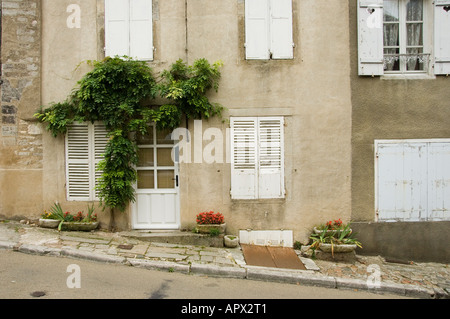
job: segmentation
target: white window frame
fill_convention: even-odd
[[[273,117],[230,117],[231,132],[230,136],[231,140],[231,199],[264,199],[285,198],[284,170],[284,117],[280,116]],[[263,126],[269,127],[270,123],[277,123],[274,137],[267,138],[269,130]],[[240,188],[242,181],[245,185],[244,190]],[[279,133],[279,139],[275,136]],[[276,154],[272,160],[272,154]]]
[[[74,123],[69,126],[65,138],[66,185],[66,196],[68,201],[99,201],[97,187],[98,181],[101,176],[102,172],[96,169],[100,161],[102,160],[106,145],[109,139],[107,131],[104,125],[100,122],[85,122],[81,123]]]
[[[357,0],[358,38],[358,74],[361,76],[382,76],[381,79],[434,79],[436,75],[446,75],[450,74],[450,32],[444,31],[450,29],[450,0],[424,0],[424,28],[423,39],[424,51],[430,55],[426,72],[420,71],[413,71],[390,73],[384,71],[384,31],[383,22],[384,0]]]
[[[286,60],[294,58],[293,53],[294,44],[293,37],[293,19],[292,0],[245,0],[245,48],[247,60]]]
[[[399,70],[384,70],[384,75],[424,75],[429,74],[433,63],[432,58],[432,43],[433,17],[431,8],[432,6],[432,1],[427,0],[423,0],[422,25],[422,53],[429,56],[424,61],[424,70],[412,70],[408,71],[406,68],[406,60],[401,58],[399,60],[400,65]],[[399,54],[402,56],[406,56],[407,43],[406,16],[406,5],[408,0],[399,0],[399,18],[398,22],[399,28]],[[386,59],[384,52],[383,53],[384,59]],[[383,44],[383,49],[386,48]]]
[[[143,61],[153,61],[154,57],[153,34],[153,17],[152,0],[105,0],[105,56],[126,56]],[[118,33],[124,32],[120,36],[117,34],[113,34],[114,27],[118,27]],[[142,10],[139,6],[147,7],[148,11]],[[133,19],[133,14],[137,15]]]

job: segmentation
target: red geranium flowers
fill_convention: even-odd
[[[208,211],[210,212],[203,212],[201,213],[196,216],[196,220],[197,224],[222,224],[224,221],[224,216],[220,213],[219,212],[215,213],[212,211]]]

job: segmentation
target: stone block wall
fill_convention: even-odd
[[[32,117],[41,104],[41,5],[39,0],[2,0],[1,5],[1,83],[0,148],[0,216],[14,216],[14,214],[25,216],[35,214],[34,208],[21,197],[29,192],[40,193],[39,189],[41,184],[41,174],[43,155],[41,125]]]

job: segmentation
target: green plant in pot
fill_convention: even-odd
[[[351,228],[350,227],[351,223],[345,224],[341,223],[337,229],[332,227],[332,223],[329,222],[316,228],[320,230],[319,232],[315,231],[310,237],[312,241],[310,247],[313,251],[313,256],[315,256],[316,248],[326,252],[331,252],[334,257],[334,252],[346,252],[353,251],[358,247],[362,248],[362,244],[355,238]]]

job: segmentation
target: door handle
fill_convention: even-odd
[[[175,178],[173,178],[171,179],[176,181],[176,186],[177,188],[179,183],[178,182],[178,176],[177,174]]]

